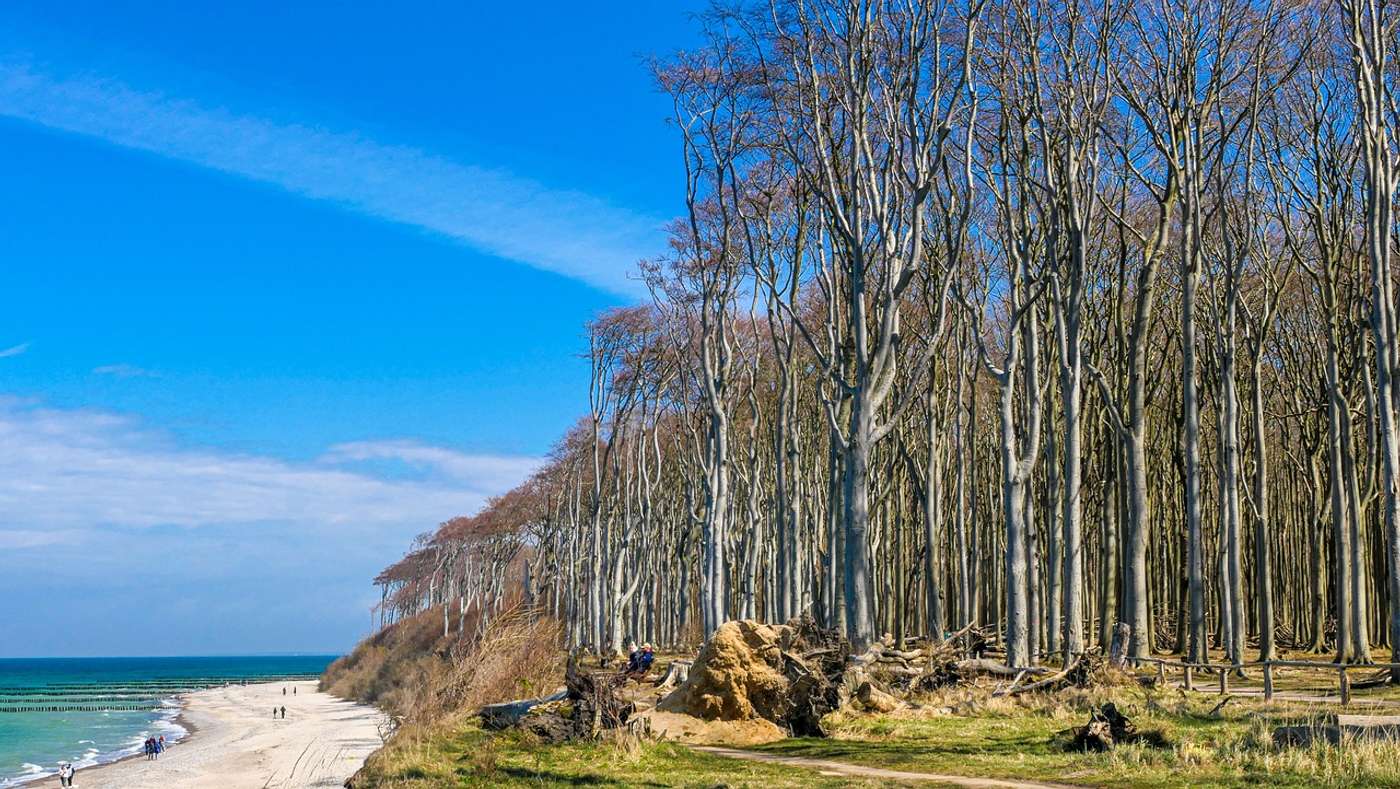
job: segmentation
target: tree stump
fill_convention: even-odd
[[[1114,627],[1109,653],[1109,663],[1112,668],[1121,670],[1125,668],[1127,660],[1127,652],[1132,633],[1131,628],[1127,623],[1119,622]]]

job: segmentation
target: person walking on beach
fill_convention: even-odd
[[[148,760],[154,760],[155,756],[155,740],[148,737],[144,744],[144,751]]]
[[[287,690],[285,686],[282,689],[282,695],[287,695]]]
[[[75,770],[71,763],[64,763],[59,766],[58,776],[60,780],[60,786],[65,787],[72,787]]]
[[[273,711],[273,716],[272,716],[275,720],[278,716],[278,709],[275,705]]]
[[[285,719],[286,711],[286,710],[285,706],[281,706],[281,715],[282,719]]]
[[[166,743],[163,735],[158,738],[157,743],[158,748],[157,752],[162,753],[166,748]]]

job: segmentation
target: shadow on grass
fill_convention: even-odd
[[[974,740],[946,740],[932,741],[910,738],[873,740],[796,738],[760,746],[753,749],[774,754],[838,760],[853,758],[904,763],[919,761],[938,756],[1051,756],[1060,754],[1050,744],[1045,734],[1028,735],[1021,733],[999,736],[991,732],[986,732]]]
[[[669,785],[650,781],[629,779],[624,782],[611,778],[594,774],[573,774],[547,770],[510,766],[497,768],[497,772],[515,779],[537,783],[543,782],[551,785],[638,787],[664,787]]]

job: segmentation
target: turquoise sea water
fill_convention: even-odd
[[[186,732],[174,721],[180,710],[176,695],[185,691],[231,683],[318,676],[336,656],[254,656],[238,657],[88,658],[0,659],[0,787],[12,787],[53,774],[60,762],[69,761],[79,768],[112,761],[137,751],[148,736],[164,736],[168,742],[183,737]]]

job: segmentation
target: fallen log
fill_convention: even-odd
[[[483,728],[489,730],[502,730],[515,725],[533,708],[539,705],[565,699],[568,694],[567,689],[562,689],[550,695],[538,698],[517,700],[483,706],[478,713]]]
[[[856,690],[856,698],[866,710],[874,712],[891,712],[899,706],[898,699],[875,686],[871,681],[864,681]]]
[[[954,665],[958,672],[965,675],[986,675],[1008,677],[1014,677],[1023,672],[1033,676],[1050,673],[1051,669],[1039,666],[1019,667],[1008,666],[1001,662],[987,658],[971,658],[957,661]]]
[[[1007,689],[995,692],[994,696],[1018,695],[1022,693],[1033,692],[1051,686],[1067,679],[1072,672],[1079,666],[1082,658],[1076,657],[1066,668],[1048,677],[1024,686],[1017,687],[1020,677]]]
[[[1345,742],[1400,742],[1400,716],[1380,715],[1356,715],[1338,714],[1327,718],[1322,722],[1277,727],[1272,734],[1275,745],[1305,747],[1315,742],[1325,742],[1335,745]]]
[[[917,660],[924,658],[926,653],[922,650],[917,650],[907,651],[890,648],[884,651],[882,659],[896,659],[908,661]]]
[[[860,667],[872,664],[878,660],[885,650],[892,646],[893,640],[892,636],[887,634],[881,639],[872,644],[866,652],[860,655],[851,655],[847,660],[848,665]]]

